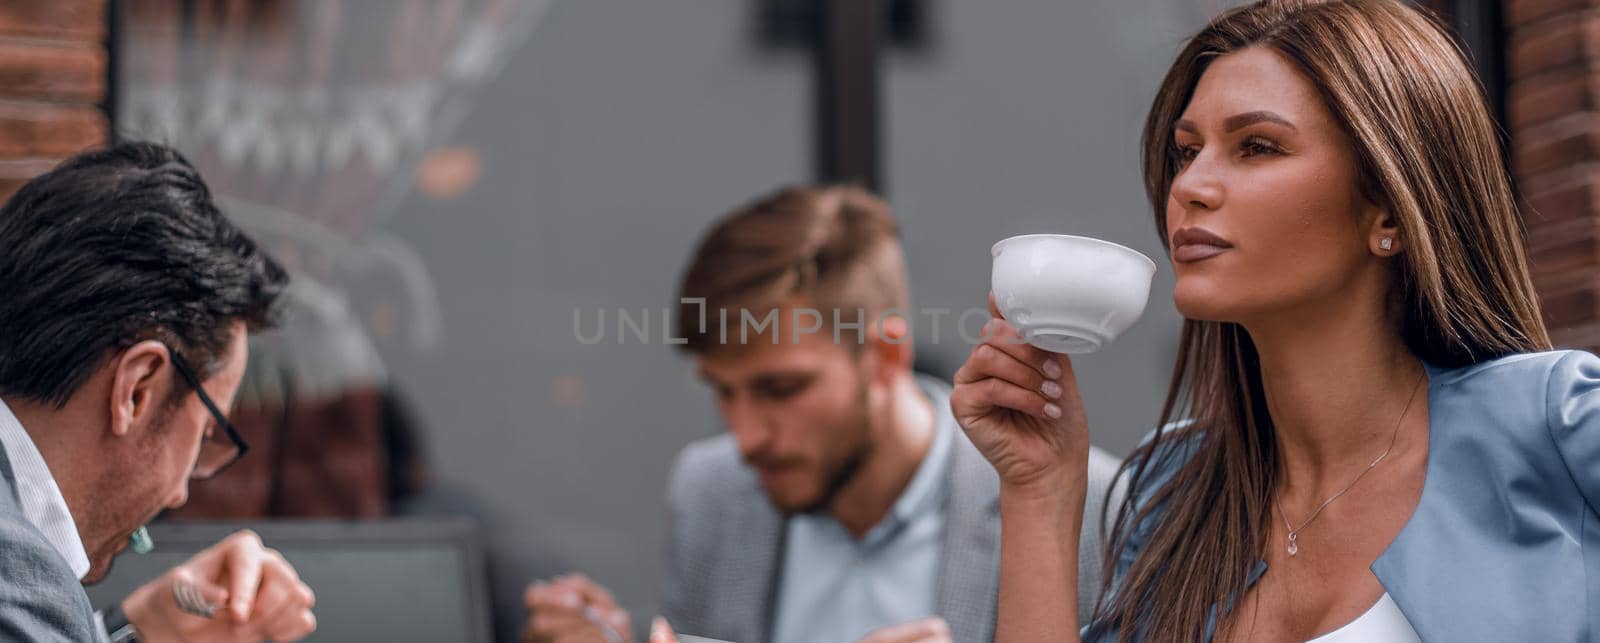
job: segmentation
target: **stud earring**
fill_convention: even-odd
[[[1387,251],[1392,249],[1393,243],[1393,239],[1389,237],[1380,238],[1379,247],[1383,250]]]

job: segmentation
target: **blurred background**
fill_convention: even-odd
[[[664,534],[662,492],[671,461],[683,444],[721,431],[708,394],[670,344],[667,314],[683,264],[706,223],[784,183],[856,181],[888,197],[902,223],[916,308],[951,310],[937,335],[915,319],[919,369],[948,377],[970,349],[957,330],[960,312],[985,305],[992,242],[1015,234],[1049,232],[1102,237],[1140,250],[1161,264],[1144,318],[1108,351],[1076,359],[1096,443],[1120,457],[1154,424],[1168,380],[1180,321],[1170,301],[1171,279],[1139,181],[1137,139],[1150,98],[1183,38],[1231,3],[1220,0],[1120,0],[1103,2],[896,0],[15,0],[0,5],[0,195],[79,149],[118,139],[155,139],[181,148],[200,168],[229,213],[294,270],[287,327],[257,339],[236,419],[252,445],[251,456],[216,480],[196,485],[190,504],[168,521],[457,517],[474,526],[502,640],[515,638],[522,585],[534,578],[580,569],[612,589],[641,623],[655,612]],[[1584,2],[1438,0],[1426,3],[1458,32],[1501,119],[1522,193],[1545,314],[1561,346],[1599,347],[1600,81],[1600,16]]]

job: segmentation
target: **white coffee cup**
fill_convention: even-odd
[[[1146,256],[1122,245],[1086,237],[1050,234],[1030,234],[1003,239],[992,247],[993,263],[991,284],[997,306],[1006,319],[1033,345],[1052,352],[1076,354],[1097,352],[1130,327],[1144,312],[1156,264]]]

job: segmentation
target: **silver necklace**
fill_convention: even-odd
[[[1291,525],[1283,508],[1281,497],[1274,497],[1278,510],[1287,530],[1287,553],[1291,556],[1297,555],[1298,549],[1297,541],[1298,533],[1312,523],[1320,514],[1324,508],[1353,488],[1357,482],[1389,455],[1396,442],[1399,428],[1413,401],[1423,379],[1419,378],[1418,384],[1414,386],[1406,405],[1395,425],[1388,448],[1374,460],[1344,488],[1321,503],[1304,522],[1297,527]]]

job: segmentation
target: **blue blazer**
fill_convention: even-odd
[[[1511,356],[1451,370],[1427,365],[1430,419],[1429,448],[1423,492],[1411,518],[1370,568],[1424,641],[1600,641],[1600,358],[1586,352],[1562,351]],[[1119,584],[1153,527],[1153,519],[1133,527],[1126,550],[1113,569],[1114,586]],[[1140,501],[1166,481],[1187,458],[1156,458],[1165,467],[1149,469]],[[1103,631],[1104,624],[1092,623],[1085,629],[1088,640],[1115,640],[1115,633]],[[1252,584],[1267,568],[1261,561],[1250,578]]]

